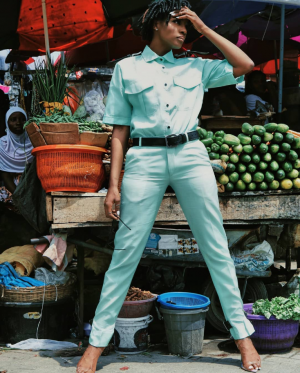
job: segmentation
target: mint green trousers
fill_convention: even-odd
[[[226,234],[224,230],[222,217],[219,209],[218,194],[215,178],[206,149],[200,141],[196,140],[172,148],[160,147],[133,147],[127,152],[125,171],[122,184],[120,214],[121,218],[132,230],[128,230],[121,222],[115,237],[115,249],[110,266],[106,273],[100,300],[96,310],[89,341],[91,345],[98,347],[104,347],[108,345],[113,334],[116,320],[141,257],[167,187],[170,185],[174,191],[205,260],[222,306],[226,320],[230,322],[232,327],[230,331],[234,339],[243,339],[255,332],[253,326],[245,317],[234,265],[229,253]]]

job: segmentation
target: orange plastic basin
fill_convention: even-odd
[[[96,192],[101,188],[105,180],[105,172],[102,160],[104,154],[108,150],[104,148],[82,145],[47,145],[34,148],[31,153],[36,156],[37,164],[37,174],[41,182],[42,186],[46,192],[61,191]]]

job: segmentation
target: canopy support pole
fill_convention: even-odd
[[[276,82],[278,86],[278,77],[279,73],[278,64],[278,58],[277,45],[277,41],[275,40],[273,41],[274,49],[274,61],[276,73]]]
[[[43,20],[44,30],[45,42],[45,46],[46,54],[50,56],[50,50],[49,39],[48,28],[47,15],[46,4],[46,0],[42,0],[42,8]]]
[[[282,111],[282,102],[283,82],[283,72],[284,52],[284,37],[285,17],[285,5],[281,5],[281,14],[280,35],[280,57],[279,76],[279,80],[278,101],[278,112],[281,113]]]
[[[65,63],[65,52],[63,51],[61,51],[61,61],[64,65]]]

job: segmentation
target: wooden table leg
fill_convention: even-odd
[[[77,246],[77,272],[79,288],[79,304],[78,327],[79,337],[82,338],[84,337],[83,323],[84,313],[84,248]]]
[[[297,268],[300,268],[300,249],[298,246],[296,249],[296,254]]]
[[[291,247],[287,247],[289,248],[286,248],[286,271],[288,274],[291,270],[292,253],[292,251]]]

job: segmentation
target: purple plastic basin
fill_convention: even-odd
[[[273,316],[268,319],[263,316],[257,315],[252,315],[252,307],[253,303],[249,304],[244,304],[244,308],[247,317],[253,325],[255,330],[254,334],[251,335],[251,338],[256,349],[262,352],[266,352],[270,353],[287,351],[292,348],[295,339],[298,333],[299,329],[299,321],[289,320],[280,320]]]

